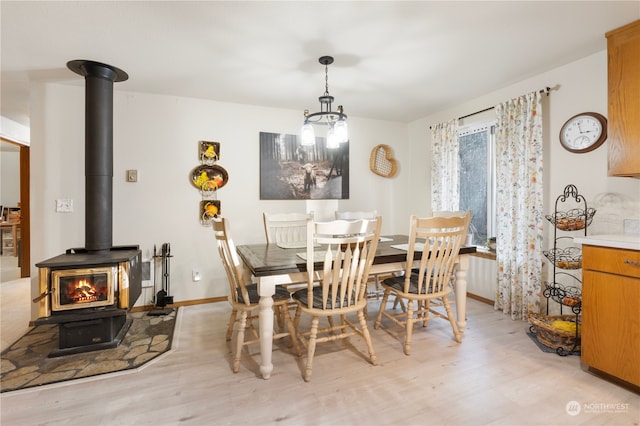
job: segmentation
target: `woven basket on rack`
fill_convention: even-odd
[[[580,343],[576,344],[576,332],[561,330],[553,327],[552,324],[555,321],[565,321],[576,322],[576,315],[569,315],[547,316],[547,315],[531,313],[528,318],[533,328],[537,340],[544,345],[550,348],[555,349],[561,348],[565,351],[580,351]],[[580,334],[578,325],[578,339]]]

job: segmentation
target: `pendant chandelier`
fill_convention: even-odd
[[[310,113],[308,109],[304,111],[304,121],[301,133],[301,144],[304,146],[310,146],[315,144],[315,134],[314,125],[322,125],[328,127],[327,134],[327,148],[338,148],[340,143],[344,143],[349,140],[347,122],[346,123],[347,116],[343,113],[343,109],[342,105],[337,106],[337,111],[332,111],[332,104],[335,98],[329,94],[328,85],[328,67],[335,59],[330,56],[323,56],[319,58],[319,63],[325,66],[325,91],[323,95],[318,98],[320,103],[320,112]]]

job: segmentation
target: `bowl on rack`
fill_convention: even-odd
[[[571,231],[580,230],[591,224],[594,215],[596,211],[594,208],[587,208],[585,213],[584,209],[575,208],[565,212],[559,211],[552,215],[546,215],[547,220],[554,224],[557,229],[565,231]]]
[[[555,248],[547,251],[543,251],[543,254],[557,267],[563,269],[580,269],[582,266],[582,257],[581,248],[572,246],[573,247],[561,248]]]
[[[572,308],[577,307],[579,310],[582,300],[582,296],[580,288],[573,286],[568,286],[555,282],[545,283],[544,296],[549,297],[559,304],[571,307]]]

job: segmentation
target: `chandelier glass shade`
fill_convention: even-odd
[[[301,144],[304,146],[310,146],[315,144],[315,131],[314,126],[321,125],[327,127],[327,148],[335,148],[339,147],[340,143],[346,143],[349,139],[347,121],[347,116],[344,114],[342,105],[338,106],[336,111],[332,111],[332,104],[335,98],[329,94],[328,87],[328,65],[334,62],[333,56],[323,56],[318,59],[320,63],[325,66],[325,91],[323,95],[319,97],[320,107],[320,111],[312,113],[307,110],[304,111],[304,120],[301,132]]]

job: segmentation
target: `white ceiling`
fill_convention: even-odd
[[[605,32],[640,18],[640,1],[509,1],[493,2],[371,1],[229,1],[103,1],[1,1],[1,115],[28,125],[28,81],[51,81],[82,85],[83,79],[66,68],[68,60],[88,59],[116,66],[129,74],[129,80],[114,85],[114,90],[155,93],[299,110],[320,108],[317,99],[324,91],[324,67],[317,62],[321,55],[335,56],[335,63],[329,66],[329,91],[351,116],[409,122],[605,49]]]

